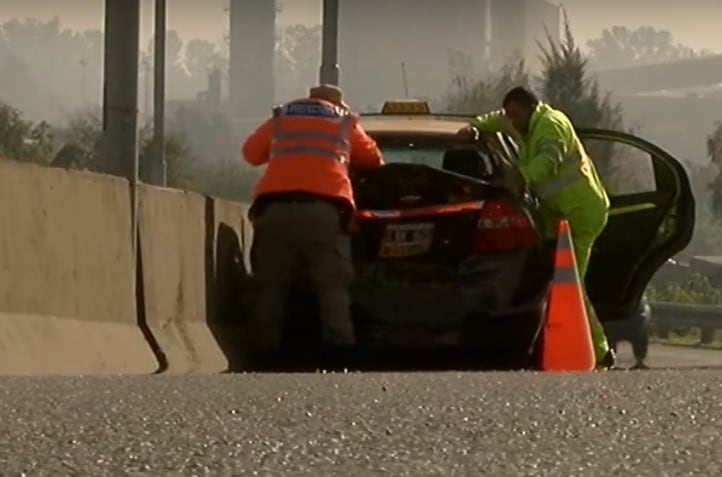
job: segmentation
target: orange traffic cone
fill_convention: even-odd
[[[546,371],[593,371],[595,364],[595,358],[588,319],[584,302],[583,292],[573,251],[572,240],[568,222],[563,219],[557,223],[558,238],[557,247],[554,259],[554,273],[548,299],[542,346],[542,369]]]

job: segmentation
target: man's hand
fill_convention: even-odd
[[[456,134],[457,139],[461,141],[466,143],[470,143],[476,141],[479,137],[479,132],[474,126],[468,125],[458,130]]]

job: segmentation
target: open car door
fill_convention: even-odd
[[[586,279],[587,292],[601,321],[626,319],[636,312],[644,292],[651,278],[666,261],[687,246],[691,240],[695,224],[695,203],[688,176],[682,164],[668,153],[648,141],[627,133],[598,129],[578,129],[577,133],[596,166],[610,198],[611,205],[608,223],[593,247]],[[507,134],[497,134],[508,155],[514,158],[519,154],[517,146]]]
[[[691,240],[695,224],[695,202],[687,174],[681,163],[662,149],[643,139],[627,133],[598,129],[578,129],[578,134],[593,160],[604,183],[611,202],[608,224],[596,242],[592,252],[586,279],[587,291],[601,321],[625,319],[634,313],[651,278],[666,261],[685,248]]]

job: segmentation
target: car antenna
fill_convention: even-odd
[[[402,60],[401,65],[401,69],[402,79],[405,95],[405,96],[408,100],[409,97],[409,91],[407,78],[405,66],[405,64]]]

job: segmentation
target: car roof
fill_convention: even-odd
[[[395,135],[425,135],[451,137],[461,128],[467,125],[472,116],[468,115],[446,115],[442,114],[414,115],[368,114],[361,114],[359,122],[366,132],[374,136],[382,135],[386,136]]]

